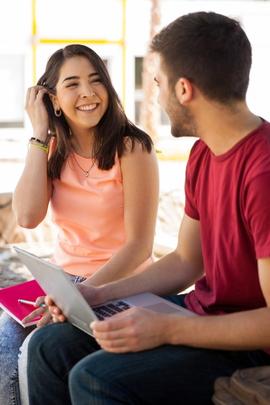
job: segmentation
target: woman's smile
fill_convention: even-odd
[[[80,111],[88,112],[91,111],[95,110],[98,105],[99,104],[95,103],[93,104],[87,104],[81,105],[77,107],[76,108]]]

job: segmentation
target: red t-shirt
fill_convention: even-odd
[[[258,274],[257,259],[261,258],[270,257],[270,123],[264,122],[261,126],[244,138],[225,154],[217,156],[213,154],[203,141],[199,140],[193,146],[187,166],[186,177],[186,198],[185,211],[188,216],[200,221],[202,250],[204,262],[205,275],[196,283],[195,288],[186,298],[187,307],[199,314],[219,314],[259,308],[266,305],[259,283]]]

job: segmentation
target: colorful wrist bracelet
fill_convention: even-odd
[[[38,142],[32,140],[32,142],[30,139],[29,144],[32,145],[37,148],[47,153],[49,152],[49,148],[48,145],[42,143],[38,143]]]

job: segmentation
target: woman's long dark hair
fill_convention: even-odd
[[[51,94],[56,94],[56,87],[59,77],[60,70],[66,60],[75,56],[81,56],[87,58],[98,74],[108,93],[108,107],[104,115],[98,124],[95,129],[95,136],[93,150],[93,156],[97,163],[99,168],[105,170],[109,170],[114,165],[116,152],[120,158],[125,150],[127,136],[131,141],[133,149],[135,140],[139,141],[144,149],[149,153],[152,149],[153,144],[150,136],[130,122],[126,116],[118,96],[112,84],[106,67],[103,61],[93,50],[86,46],[78,44],[74,44],[58,50],[51,56],[47,64],[45,72],[39,80],[37,84],[46,87]],[[48,174],[50,178],[60,178],[61,170],[63,164],[72,150],[70,129],[66,120],[63,114],[59,117],[55,116],[52,103],[47,93],[44,97],[44,102],[49,115],[49,123],[50,133],[56,137],[56,146],[53,151],[48,163]]]

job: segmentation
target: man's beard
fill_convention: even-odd
[[[167,112],[171,125],[171,134],[175,137],[193,137],[197,136],[195,123],[193,116],[188,109],[180,105],[179,104],[175,97],[171,104],[168,108]]]
[[[181,108],[181,114],[178,114],[177,117],[172,117],[171,120],[171,134],[175,137],[192,137],[197,136],[196,133],[195,125],[193,116],[190,113],[186,108],[182,107]]]
[[[197,136],[192,129],[193,128],[189,128],[182,126],[184,125],[178,126],[180,125],[172,125],[171,128],[171,132],[172,136],[177,138],[184,137],[193,137]]]

